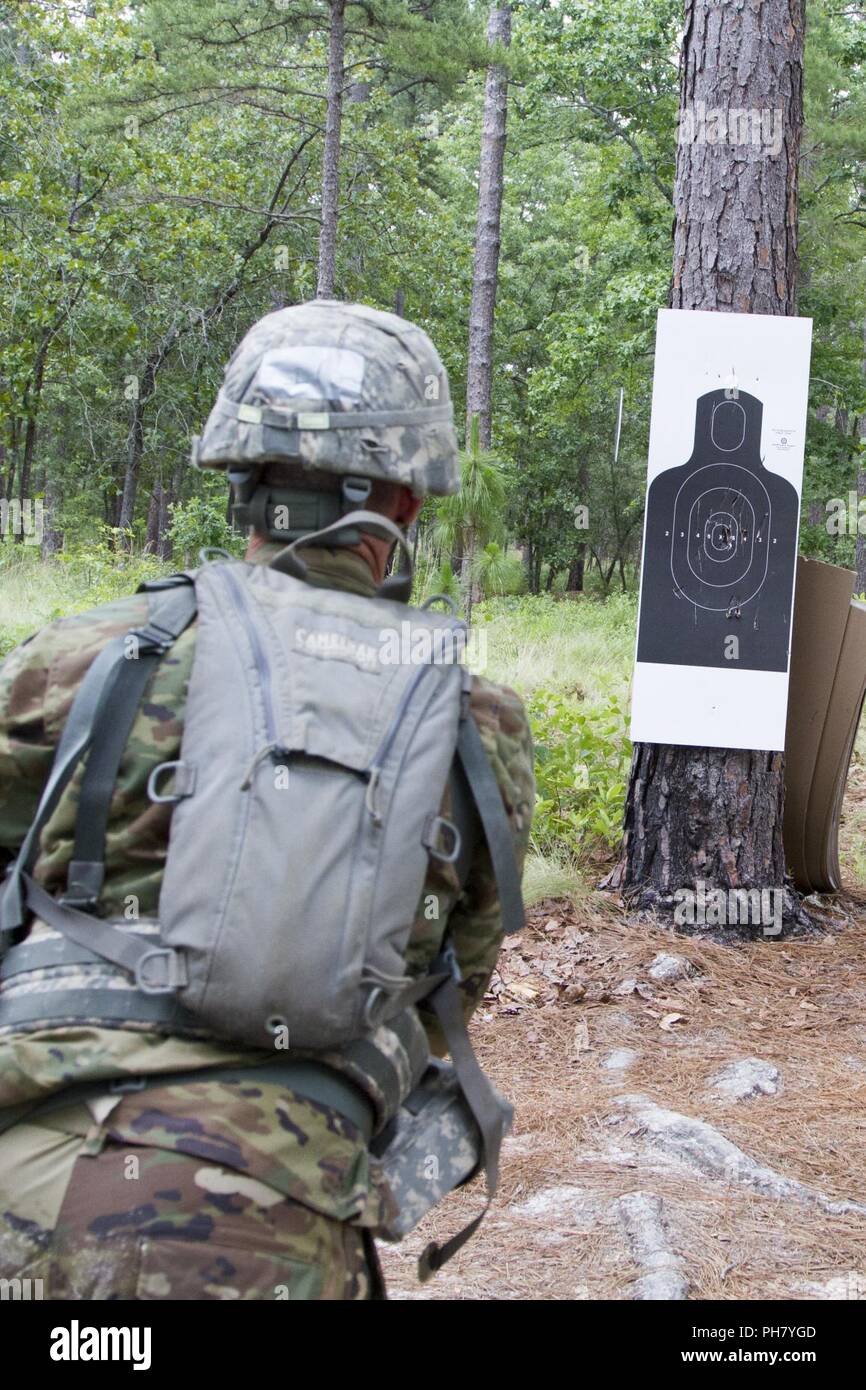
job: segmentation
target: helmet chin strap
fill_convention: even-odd
[[[379,513],[366,510],[354,510],[324,528],[300,536],[283,549],[271,562],[271,567],[301,580],[306,578],[307,566],[297,553],[300,548],[319,543],[328,538],[338,538],[337,543],[345,545],[357,545],[364,530],[391,540],[401,547],[403,559],[399,573],[385,579],[376,592],[376,596],[407,603],[411,593],[413,570],[411,550],[403,533],[391,519]]]
[[[370,479],[353,475],[343,476],[338,486],[336,478],[330,488],[307,488],[283,484],[271,484],[260,481],[259,468],[236,466],[228,471],[234,497],[232,508],[236,521],[243,526],[250,526],[262,536],[286,544],[312,532],[321,530],[347,513],[365,508],[373,485]],[[334,542],[338,544],[357,544],[356,540]]]

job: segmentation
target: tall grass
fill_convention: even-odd
[[[143,580],[159,576],[165,568],[156,558],[113,549],[103,540],[74,548],[50,560],[42,561],[38,549],[7,542],[0,546],[0,657],[44,625],[60,617],[82,611],[133,592]]]
[[[612,696],[626,702],[634,654],[636,603],[634,596],[618,594],[605,600],[586,598],[557,600],[545,595],[492,599],[480,606],[473,618],[486,635],[487,676],[528,696],[537,689],[554,690],[590,704],[602,703]]]

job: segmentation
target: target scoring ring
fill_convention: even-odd
[[[740,607],[752,600],[763,586],[768,570],[768,540],[772,519],[771,500],[761,480],[748,469],[720,460],[696,470],[683,483],[676,494],[671,529],[670,568],[677,591],[696,607],[712,611],[725,611],[733,600]],[[677,518],[688,503],[687,487],[692,492],[696,482],[702,489],[691,503],[687,523]],[[713,480],[735,471],[742,476],[742,482],[726,483]],[[714,572],[718,577],[710,578],[700,571],[708,561],[717,568]],[[706,590],[726,590],[725,600],[712,598]],[[763,514],[759,525],[750,493]],[[748,592],[735,592],[738,585],[744,585]]]

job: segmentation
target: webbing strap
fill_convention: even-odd
[[[300,1060],[272,1062],[244,1067],[218,1067],[172,1072],[152,1073],[135,1078],[118,1077],[80,1083],[54,1092],[43,1101],[27,1102],[9,1109],[0,1109],[0,1134],[23,1119],[32,1122],[74,1104],[109,1095],[122,1099],[145,1091],[215,1082],[247,1088],[265,1083],[288,1089],[307,1100],[334,1109],[354,1124],[366,1141],[370,1140],[373,1124],[372,1106],[360,1088],[327,1066],[313,1061]]]
[[[451,798],[451,818],[459,833],[460,844],[454,868],[461,891],[465,886],[478,840],[479,818],[465,772],[459,758],[455,758],[449,776],[449,783]]]
[[[62,934],[33,938],[32,933],[27,939],[11,947],[0,964],[0,980],[6,981],[30,971],[60,966],[87,965],[99,964],[102,958],[92,949],[78,945]],[[153,944],[160,945],[158,925],[154,920],[149,933],[138,931],[134,934]]]
[[[419,1259],[419,1278],[424,1282],[465,1245],[479,1227],[494,1198],[498,1183],[500,1149],[506,1130],[508,1115],[476,1058],[465,1024],[460,995],[452,977],[436,988],[427,1001],[442,1029],[461,1089],[480,1131],[487,1200],[478,1215],[444,1244],[430,1242]]]
[[[109,922],[60,903],[28,875],[24,878],[27,907],[42,920],[76,944],[96,952],[101,957],[127,971],[135,977],[137,984],[147,992],[168,993],[187,984],[185,962],[179,953],[147,939],[121,930]],[[152,964],[153,968],[145,971],[145,964]]]
[[[521,929],[525,923],[520,877],[514,850],[513,837],[502,796],[474,720],[468,710],[461,719],[457,743],[457,764],[451,773],[452,813],[460,831],[461,845],[455,866],[461,890],[469,873],[480,819],[494,870],[505,933]],[[479,1064],[466,1029],[460,993],[456,985],[454,955],[446,939],[441,955],[432,968],[432,977],[442,969],[450,970],[446,979],[433,989],[425,1001],[436,1017],[446,1042],[460,1087],[480,1131],[487,1200],[478,1215],[445,1243],[430,1242],[419,1259],[419,1279],[426,1280],[468,1242],[483,1221],[497,1190],[501,1147],[510,1116]]]
[[[148,1025],[152,1032],[155,1026],[176,1036],[191,1035],[197,1037],[207,1033],[205,1026],[179,1004],[175,994],[145,994],[134,988],[98,988],[91,985],[85,988],[66,988],[36,994],[29,991],[18,993],[3,991],[0,995],[0,1029],[21,1030],[44,1020],[56,1023],[71,1023],[80,1028],[83,1021],[93,1020],[94,1026],[113,1027],[129,1023]]]
[[[468,714],[461,722],[457,742],[457,753],[481,820],[492,862],[502,914],[503,930],[507,935],[526,926],[520,877],[514,850],[513,836],[499,788],[474,719]]]
[[[41,832],[54,810],[78,763],[89,745],[93,725],[106,695],[112,674],[123,655],[125,636],[119,636],[107,644],[93,661],[78,690],[56,750],[51,772],[44,788],[36,813],[15,861],[8,871],[0,909],[0,933],[16,932],[23,924],[27,914],[24,897],[24,875],[30,872],[37,856]]]
[[[335,430],[453,423],[453,407],[450,403],[387,411],[331,411],[321,408],[321,403],[311,402],[307,409],[281,409],[273,406],[257,405],[233,401],[220,389],[215,407],[222,413],[245,423],[265,424],[273,428],[288,430]]]
[[[107,731],[115,717],[114,693],[120,678],[125,681],[121,688],[128,689],[128,669],[143,662],[147,671],[195,615],[195,590],[184,574],[172,588],[150,598],[150,622],[143,630],[124,633],[107,643],[92,662],[76,694],[57,747],[49,776],[24,842],[8,872],[0,908],[0,934],[15,931],[24,925],[26,915],[25,878],[31,871],[39,852],[40,835],[93,739],[96,730]],[[138,663],[128,659],[130,635],[138,639]]]
[[[98,711],[92,725],[91,749],[83,775],[76,818],[74,850],[68,873],[65,901],[79,907],[95,908],[104,880],[105,840],[110,806],[122,757],[148,681],[159,658],[189,624],[197,611],[193,584],[185,576],[176,578],[175,586],[148,593],[149,619],[146,627],[123,638],[126,658],[118,668],[110,694]],[[137,638],[137,648],[129,649],[129,638]]]

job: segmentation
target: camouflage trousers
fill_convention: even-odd
[[[172,1091],[151,1091],[148,1103],[127,1101],[100,1123],[100,1102],[78,1103],[29,1122],[23,1120],[0,1136],[0,1281],[21,1281],[3,1286],[4,1296],[40,1297],[56,1300],[356,1300],[379,1296],[378,1267],[369,1228],[341,1218],[344,1200],[331,1204],[309,1179],[302,1183],[314,1205],[282,1192],[256,1174],[262,1165],[237,1160],[241,1147],[212,1110],[203,1123],[201,1105],[185,1129],[180,1111],[192,1108],[165,1100]],[[338,1162],[347,1124],[332,1111]],[[307,1103],[293,1097],[295,1128]],[[300,1133],[308,1144],[316,1140],[309,1122]],[[280,1186],[299,1189],[290,1174]],[[183,1152],[177,1146],[179,1133],[186,1135]],[[179,1090],[214,1090],[214,1085]],[[336,1195],[345,1200],[345,1181]],[[144,1124],[155,1112],[158,1121]]]

